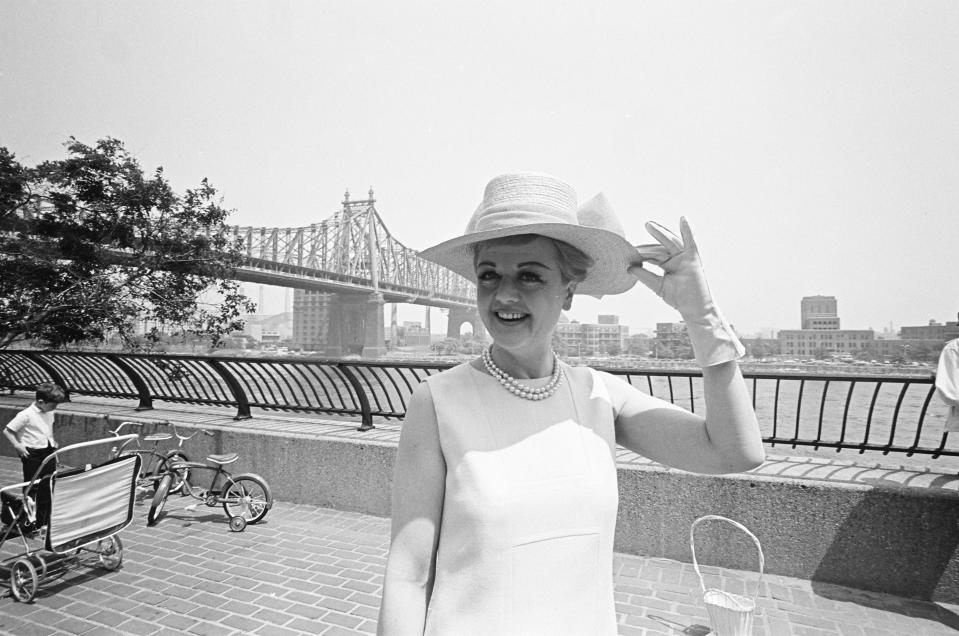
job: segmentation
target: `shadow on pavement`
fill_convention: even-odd
[[[699,624],[684,625],[676,621],[657,615],[650,614],[646,617],[652,621],[659,623],[678,634],[682,634],[686,636],[705,636],[712,633],[711,627]]]

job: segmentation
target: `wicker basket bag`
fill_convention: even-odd
[[[755,535],[739,522],[717,515],[707,515],[696,519],[690,529],[690,544],[694,569],[699,577],[703,593],[703,597],[711,627],[717,636],[751,636],[756,600],[764,569],[764,555],[759,541]],[[727,522],[748,535],[754,543],[758,552],[759,577],[757,581],[756,592],[752,598],[724,591],[717,588],[707,588],[696,557],[695,544],[695,529],[700,523],[713,520]]]

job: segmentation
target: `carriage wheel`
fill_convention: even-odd
[[[114,535],[98,541],[96,550],[101,567],[111,571],[119,568],[122,562],[122,554],[123,548],[119,537]]]
[[[27,603],[32,601],[36,595],[39,584],[39,578],[35,567],[28,557],[23,557],[14,562],[10,570],[10,588],[13,595],[16,600],[22,602]]]

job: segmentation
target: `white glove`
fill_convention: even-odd
[[[636,246],[644,261],[652,262],[663,270],[662,276],[643,268],[641,264],[630,266],[629,272],[681,314],[685,322],[697,363],[702,367],[711,366],[743,357],[745,350],[730,326],[722,316],[712,297],[706,280],[697,246],[688,223],[684,216],[680,221],[681,240],[666,228],[656,223],[648,222],[645,227],[650,234],[658,240],[660,244]]]

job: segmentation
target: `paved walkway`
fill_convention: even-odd
[[[370,515],[278,502],[263,521],[239,533],[230,532],[224,512],[218,508],[188,508],[193,499],[171,497],[166,515],[156,527],[145,526],[147,503],[136,506],[134,523],[120,535],[125,545],[123,567],[112,573],[82,566],[42,588],[33,604],[18,604],[7,594],[0,598],[0,633],[18,636],[57,634],[189,634],[208,635],[231,634],[374,634],[389,536],[389,519]],[[959,606],[930,603],[781,576],[765,576],[759,589],[754,632],[757,636],[869,635],[874,636],[959,634]],[[698,594],[699,582],[691,565],[671,560],[616,554],[614,570],[619,631],[622,635],[706,636],[709,620]],[[756,573],[711,569],[708,584],[738,593],[755,590]],[[20,481],[19,460],[0,456],[0,486]],[[22,552],[22,544],[10,540],[0,548],[2,559]],[[812,464],[806,471],[822,469]]]

